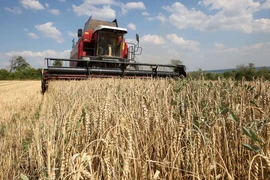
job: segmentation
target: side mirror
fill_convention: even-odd
[[[139,41],[139,36],[140,35],[136,34],[136,39],[138,43]]]
[[[78,29],[78,31],[77,36],[80,37],[82,36],[82,29]]]

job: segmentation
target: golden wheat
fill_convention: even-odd
[[[6,81],[0,82],[0,144],[0,179],[16,179],[28,177],[30,179],[151,179],[246,179],[270,179],[270,153],[269,149],[270,139],[270,95],[270,81],[256,80],[251,82],[220,79],[214,82],[206,81],[202,78],[198,81],[183,80],[179,81],[168,79],[150,79],[146,80],[134,79],[94,79],[87,81],[62,81],[50,82],[48,90],[43,96],[40,91],[40,81]]]

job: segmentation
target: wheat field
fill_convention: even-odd
[[[177,179],[190,180],[265,179],[270,179],[270,81],[256,80],[251,82],[220,79],[214,82],[201,80],[197,81],[188,80],[150,79],[146,80],[134,79],[93,79],[88,81],[64,81],[50,82],[48,91],[42,96],[39,81],[0,81],[0,179],[73,179],[77,180],[84,179],[132,180],[165,179],[172,180]]]

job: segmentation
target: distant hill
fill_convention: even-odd
[[[205,70],[205,72],[209,72],[213,73],[222,74],[222,73],[234,70],[237,70],[237,68],[233,68],[235,69],[225,69],[211,70]],[[254,69],[259,70],[264,67],[257,67]],[[269,69],[267,70],[270,70],[270,66],[265,66]]]

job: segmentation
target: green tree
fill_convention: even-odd
[[[259,69],[256,74],[257,77],[263,77],[268,80],[270,79],[270,71],[267,67],[263,67]]]
[[[6,69],[0,69],[0,80],[37,80],[41,79],[41,69],[37,69],[29,67],[24,70],[23,70],[19,68],[15,71],[14,72],[10,72]]]
[[[53,62],[53,66],[58,67],[62,67],[63,63],[62,65],[62,61],[58,60],[56,60]]]
[[[0,80],[6,80],[10,79],[10,74],[8,70],[4,69],[0,69]]]
[[[170,64],[174,66],[181,65],[182,63],[182,61],[180,60],[171,60],[171,63]],[[177,71],[177,68],[175,67],[170,68],[173,69],[175,71]]]
[[[249,63],[248,66],[243,65],[239,65],[237,66],[237,70],[235,76],[235,77],[237,80],[241,80],[243,77],[247,80],[249,81],[254,80],[252,79],[256,77],[256,69],[254,64],[253,63]]]
[[[182,63],[182,61],[180,60],[171,60],[171,65],[181,65]]]
[[[217,80],[219,76],[217,73],[206,72],[208,73],[204,74],[205,80]]]
[[[25,59],[21,56],[14,56],[10,59],[9,63],[10,62],[9,68],[9,72],[13,72],[19,69],[24,70],[30,67],[31,67],[29,63],[27,63]]]
[[[223,73],[223,77],[227,79],[230,78],[235,78],[235,71],[233,70],[231,71],[227,71]]]
[[[190,78],[198,80],[199,79],[203,76],[204,73],[202,69],[200,68],[196,71],[190,72],[189,75]]]

